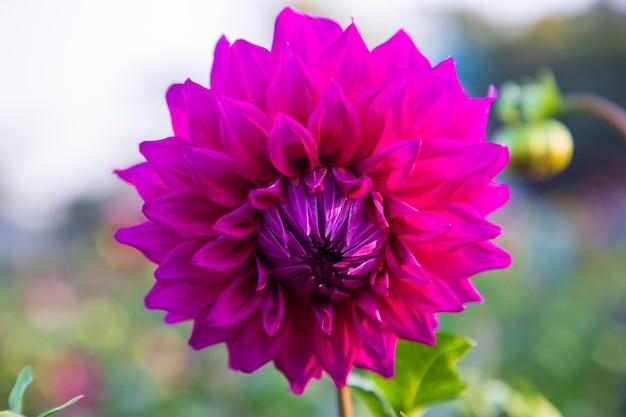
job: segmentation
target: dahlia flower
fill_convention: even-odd
[[[343,386],[354,365],[390,377],[394,371],[394,349],[399,338],[433,345],[438,312],[460,312],[466,303],[481,300],[468,278],[477,272],[509,266],[509,255],[490,241],[502,232],[484,217],[508,200],[507,186],[491,180],[508,162],[507,148],[485,141],[485,125],[495,90],[483,98],[468,98],[458,80],[451,58],[432,67],[403,30],[370,51],[353,23],[344,30],[332,20],[304,15],[286,7],[278,16],[271,50],[240,39],[231,44],[224,36],[217,42],[209,89],[191,81],[171,86],[166,95],[174,132],[173,137],[140,143],[140,151],[147,161],[118,172],[143,197],[146,222],[117,231],[117,241],[133,246],[158,265],[155,284],[144,299],[148,308],[166,310],[166,323],[194,320],[189,344],[197,350],[222,342],[228,347],[230,368],[251,373],[270,361],[287,377],[294,392],[301,394],[310,380],[326,372],[337,386]]]

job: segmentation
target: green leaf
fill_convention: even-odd
[[[22,417],[22,416],[17,414],[12,411],[0,411],[0,417]]]
[[[11,391],[9,395],[8,402],[9,409],[18,414],[21,414],[22,410],[23,398],[26,388],[31,384],[33,380],[31,371],[29,367],[25,367],[19,374],[15,384]]]
[[[393,378],[386,379],[377,374],[369,372],[365,373],[364,377],[373,383],[374,388],[367,390],[372,394],[364,401],[369,407],[375,398],[379,398],[379,405],[375,406],[375,417],[383,417],[418,414],[429,405],[434,403],[453,399],[465,391],[467,386],[462,380],[455,367],[456,362],[473,346],[474,342],[464,337],[438,332],[436,345],[431,347],[423,344],[400,340],[397,347],[395,362],[395,374]],[[381,414],[379,408],[386,409],[386,404],[392,405],[393,413]],[[357,387],[360,398],[365,385],[361,382]],[[352,385],[352,380],[348,382]]]
[[[361,374],[351,373],[348,379],[348,385],[350,385],[353,394],[363,402],[374,417],[399,417],[393,407],[374,383],[373,381],[366,376]]]
[[[64,404],[60,406],[45,411],[38,415],[38,417],[47,417],[56,413],[72,405],[85,396],[81,395],[70,400]]]

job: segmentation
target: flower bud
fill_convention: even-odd
[[[505,127],[496,132],[494,141],[509,147],[510,155],[510,162],[508,168],[512,171],[529,177],[536,180],[547,180],[563,172],[570,163],[573,152],[573,138],[568,129],[561,122],[552,119],[530,124]]]

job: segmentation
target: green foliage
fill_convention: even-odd
[[[436,345],[431,347],[423,344],[400,340],[398,344],[395,361],[396,370],[393,378],[386,379],[377,374],[368,372],[363,375],[351,375],[349,383],[353,388],[355,393],[366,405],[375,417],[393,417],[419,415],[425,408],[431,404],[456,398],[466,390],[467,386],[461,379],[455,365],[475,343],[464,337],[438,332]]]
[[[38,415],[38,417],[47,417],[52,415],[60,411],[61,411],[75,403],[82,398],[84,397],[82,395],[80,396],[75,397],[64,404],[60,406],[45,411]]]
[[[27,387],[31,384],[33,380],[31,371],[29,367],[25,367],[19,374],[15,384],[9,395],[8,402],[9,409],[18,414],[22,412],[23,397]]]
[[[32,373],[29,367],[25,367],[19,374],[15,384],[9,395],[8,401],[9,409],[12,411],[0,411],[0,417],[21,417],[23,401],[23,397],[27,388],[33,381]],[[38,415],[38,417],[48,417],[70,406],[79,400],[83,397],[82,395],[74,398],[62,405],[45,411]]]
[[[466,403],[470,417],[498,417],[504,415],[511,417],[562,417],[561,413],[542,395],[528,382],[518,379],[514,385],[508,385],[501,381],[493,380],[489,380],[473,385],[470,391]]]

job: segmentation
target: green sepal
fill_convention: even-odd
[[[76,397],[75,397],[64,404],[60,406],[53,408],[43,412],[36,417],[47,417],[56,413],[72,405],[85,396],[81,395]]]
[[[524,79],[520,83],[507,81],[501,85],[498,98],[495,103],[496,114],[503,124],[510,126],[517,126],[529,123],[536,123],[553,118],[560,112],[562,101],[562,96],[553,73],[547,69],[538,73],[536,77]]]
[[[30,367],[25,367],[19,374],[15,384],[10,393],[8,399],[8,403],[9,409],[19,415],[22,413],[23,396],[27,388],[33,381],[32,375]]]
[[[360,398],[376,417],[396,417],[404,415],[409,416],[419,414],[428,406],[434,403],[450,400],[460,396],[467,388],[467,384],[463,382],[457,370],[454,366],[475,343],[466,337],[443,333],[437,333],[437,344],[432,346],[400,340],[397,347],[395,361],[395,374],[392,378],[386,379],[373,372],[365,372],[360,380],[356,375],[350,378],[348,382],[354,389],[355,395]]]
[[[558,112],[561,102],[561,93],[555,79],[554,75],[551,71],[545,70],[538,73],[536,79],[523,86],[521,100],[521,112],[524,119],[528,122],[536,122],[554,117]]]

